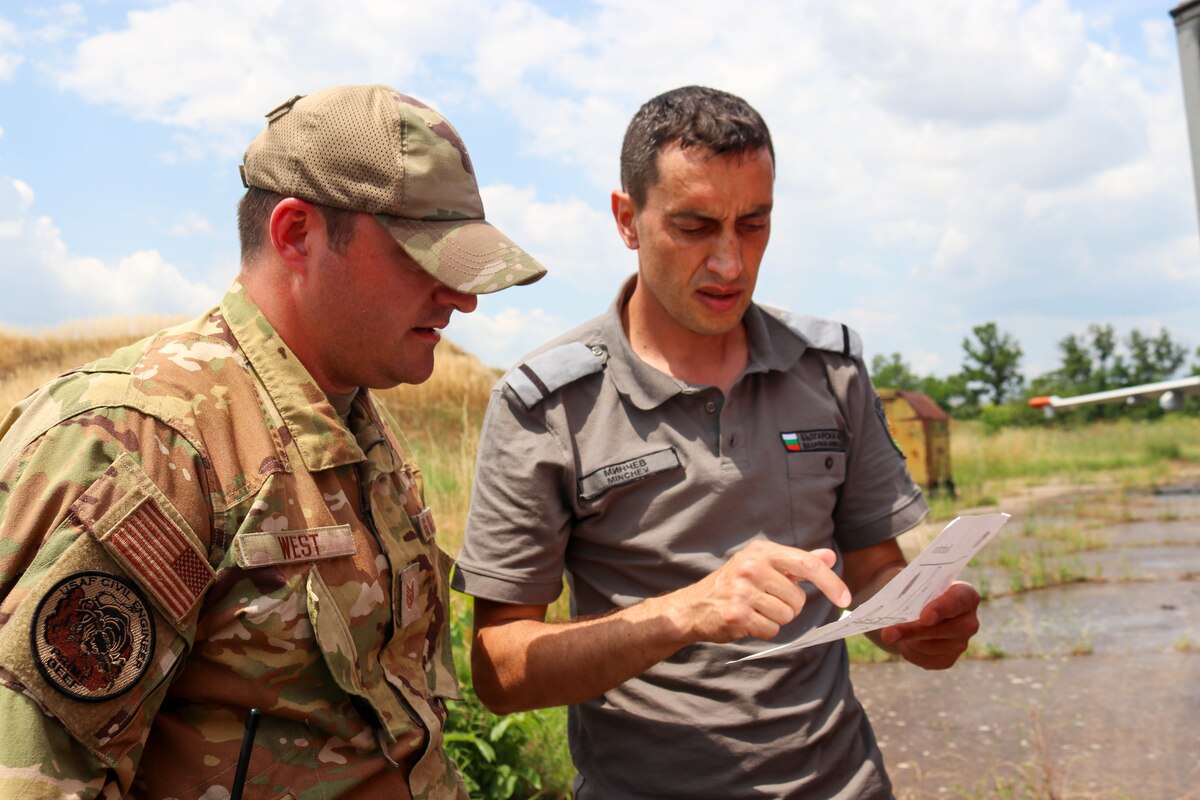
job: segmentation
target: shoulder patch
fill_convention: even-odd
[[[73,573],[57,582],[40,601],[34,615],[30,633],[33,656],[37,666],[47,683],[60,693],[85,702],[105,701],[122,695],[140,681],[150,665],[154,649],[155,632],[153,615],[146,600],[135,585],[121,576],[97,571]]]
[[[862,341],[858,333],[844,324],[831,320],[804,315],[799,315],[780,308],[759,304],[763,310],[784,324],[810,346],[817,349],[840,353],[855,358],[862,358]]]
[[[505,377],[505,381],[521,400],[527,409],[532,408],[551,394],[574,381],[604,369],[607,359],[607,350],[601,345],[589,346],[581,342],[571,342],[551,349],[516,367]]]
[[[174,625],[182,628],[215,578],[215,573],[206,560],[204,547],[184,518],[144,472],[129,453],[122,453],[102,476],[71,506],[72,513],[151,599]]]

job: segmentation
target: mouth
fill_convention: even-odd
[[[716,311],[726,311],[736,307],[743,295],[743,290],[735,287],[715,287],[711,286],[698,289],[696,293],[703,304],[710,309]]]
[[[445,328],[449,321],[445,321],[428,326],[415,326],[411,328],[411,332],[420,338],[435,343],[441,340],[441,329]]]

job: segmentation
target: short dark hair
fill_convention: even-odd
[[[238,232],[243,262],[258,252],[266,245],[267,223],[274,208],[286,196],[256,187],[250,187],[239,201],[237,208]],[[319,210],[325,225],[330,247],[336,253],[344,253],[352,238],[354,222],[358,212],[312,203]]]
[[[630,195],[636,206],[644,204],[648,189],[658,181],[657,155],[665,147],[675,142],[683,149],[698,147],[715,154],[738,153],[766,147],[774,165],[774,153],[769,130],[761,115],[743,99],[726,92],[702,86],[686,86],[669,91],[649,100],[636,112],[627,129],[622,146],[620,164],[622,189]]]

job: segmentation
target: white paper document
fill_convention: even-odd
[[[1006,512],[957,517],[906,567],[867,601],[838,620],[812,630],[792,642],[776,646],[728,663],[736,663],[760,658],[789,649],[797,649],[830,642],[856,634],[864,633],[892,625],[916,620],[927,603],[944,592],[978,551],[991,540],[1010,517]]]

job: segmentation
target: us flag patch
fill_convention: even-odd
[[[140,584],[178,624],[184,619],[213,580],[214,572],[197,551],[185,533],[161,511],[152,499],[147,499],[107,537],[106,543],[133,575],[141,578]]]

